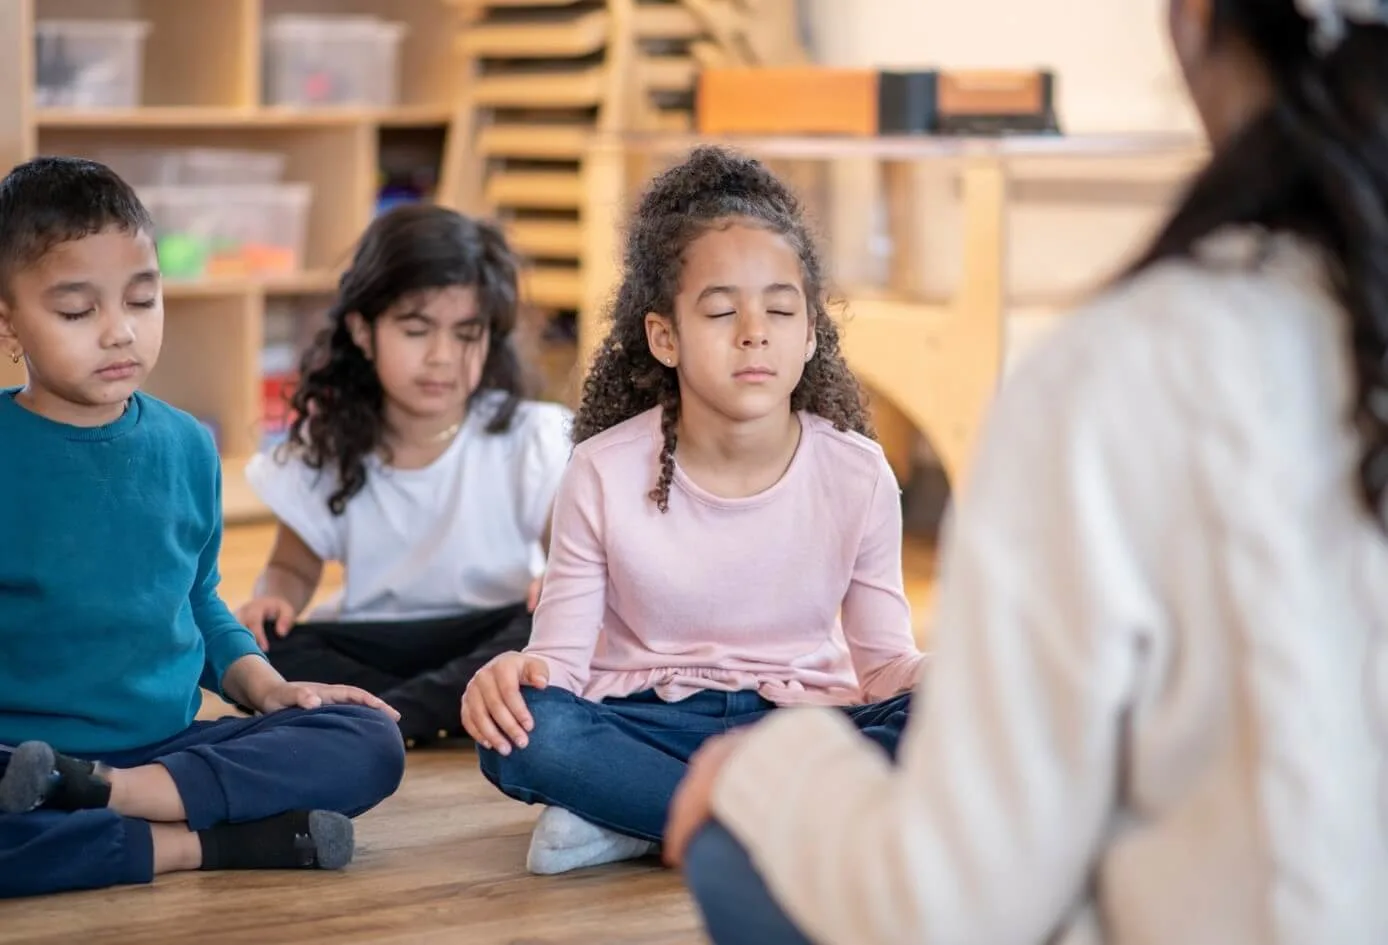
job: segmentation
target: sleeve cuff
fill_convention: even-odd
[[[527,656],[534,656],[544,661],[549,671],[548,686],[565,690],[576,696],[582,696],[576,682],[564,664],[546,655],[525,650]]]
[[[929,662],[929,656],[925,654],[918,654],[899,660],[887,667],[885,671],[872,681],[870,688],[865,688],[864,696],[868,702],[879,702],[891,699],[906,692],[914,692],[920,685]]]
[[[220,695],[225,695],[222,686],[222,681],[229,668],[242,657],[254,655],[261,658],[265,658],[251,633],[238,625],[235,630],[229,630],[221,634],[213,641],[209,641],[207,645],[206,661],[208,672],[204,684],[206,688],[211,688]],[[206,686],[209,681],[214,685]]]

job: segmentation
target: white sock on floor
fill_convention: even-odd
[[[657,851],[658,844],[622,834],[597,826],[562,808],[548,806],[540,816],[533,831],[527,859],[527,870],[536,875],[553,875],[573,870],[642,857]]]

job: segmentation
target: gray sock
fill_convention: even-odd
[[[243,823],[223,824],[198,832],[203,854],[202,870],[341,869],[351,861],[354,851],[354,829],[351,820],[340,813],[325,811],[295,811],[262,820]]]
[[[11,754],[4,776],[0,780],[0,813],[24,813],[40,808],[69,811],[104,808],[109,804],[110,784],[95,763],[65,756],[39,740],[21,743]]]

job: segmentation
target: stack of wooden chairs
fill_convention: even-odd
[[[583,153],[592,131],[615,133],[656,130],[687,131],[692,127],[694,90],[699,68],[711,65],[787,64],[806,58],[797,27],[796,0],[450,0],[462,13],[457,45],[464,65],[460,100],[445,156],[442,199],[463,210],[502,219],[513,245],[528,261],[522,291],[530,307],[552,313],[574,312],[582,302],[583,285],[579,267],[584,238],[580,209],[584,201]]]

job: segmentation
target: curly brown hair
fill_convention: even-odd
[[[352,339],[348,317],[355,312],[374,330],[378,319],[401,299],[418,292],[455,286],[476,286],[481,317],[487,325],[490,346],[473,400],[490,391],[501,391],[485,429],[490,434],[508,430],[528,385],[512,341],[518,306],[517,260],[498,227],[439,206],[412,203],[388,211],[371,222],[358,244],[351,265],[341,277],[337,296],[329,313],[329,323],[302,357],[299,382],[290,401],[293,418],[285,448],[296,451],[311,469],[333,468],[338,480],[327,504],[334,515],[342,515],[348,501],[366,485],[366,458],[383,448],[385,393],[372,363]]]
[[[698,147],[682,163],[654,178],[629,223],[624,256],[624,274],[609,314],[611,325],[588,372],[573,427],[573,440],[578,443],[654,407],[662,408],[663,443],[656,485],[648,495],[662,512],[667,511],[674,466],[681,395],[676,370],[660,363],[648,350],[645,317],[650,312],[672,318],[682,272],[682,258],[689,244],[708,230],[735,220],[751,220],[782,236],[798,254],[815,337],[815,351],[791,397],[790,409],[807,411],[828,419],[836,428],[874,437],[862,389],[842,356],[837,327],[830,316],[822,264],[801,203],[789,187],[758,161],[720,147]]]

